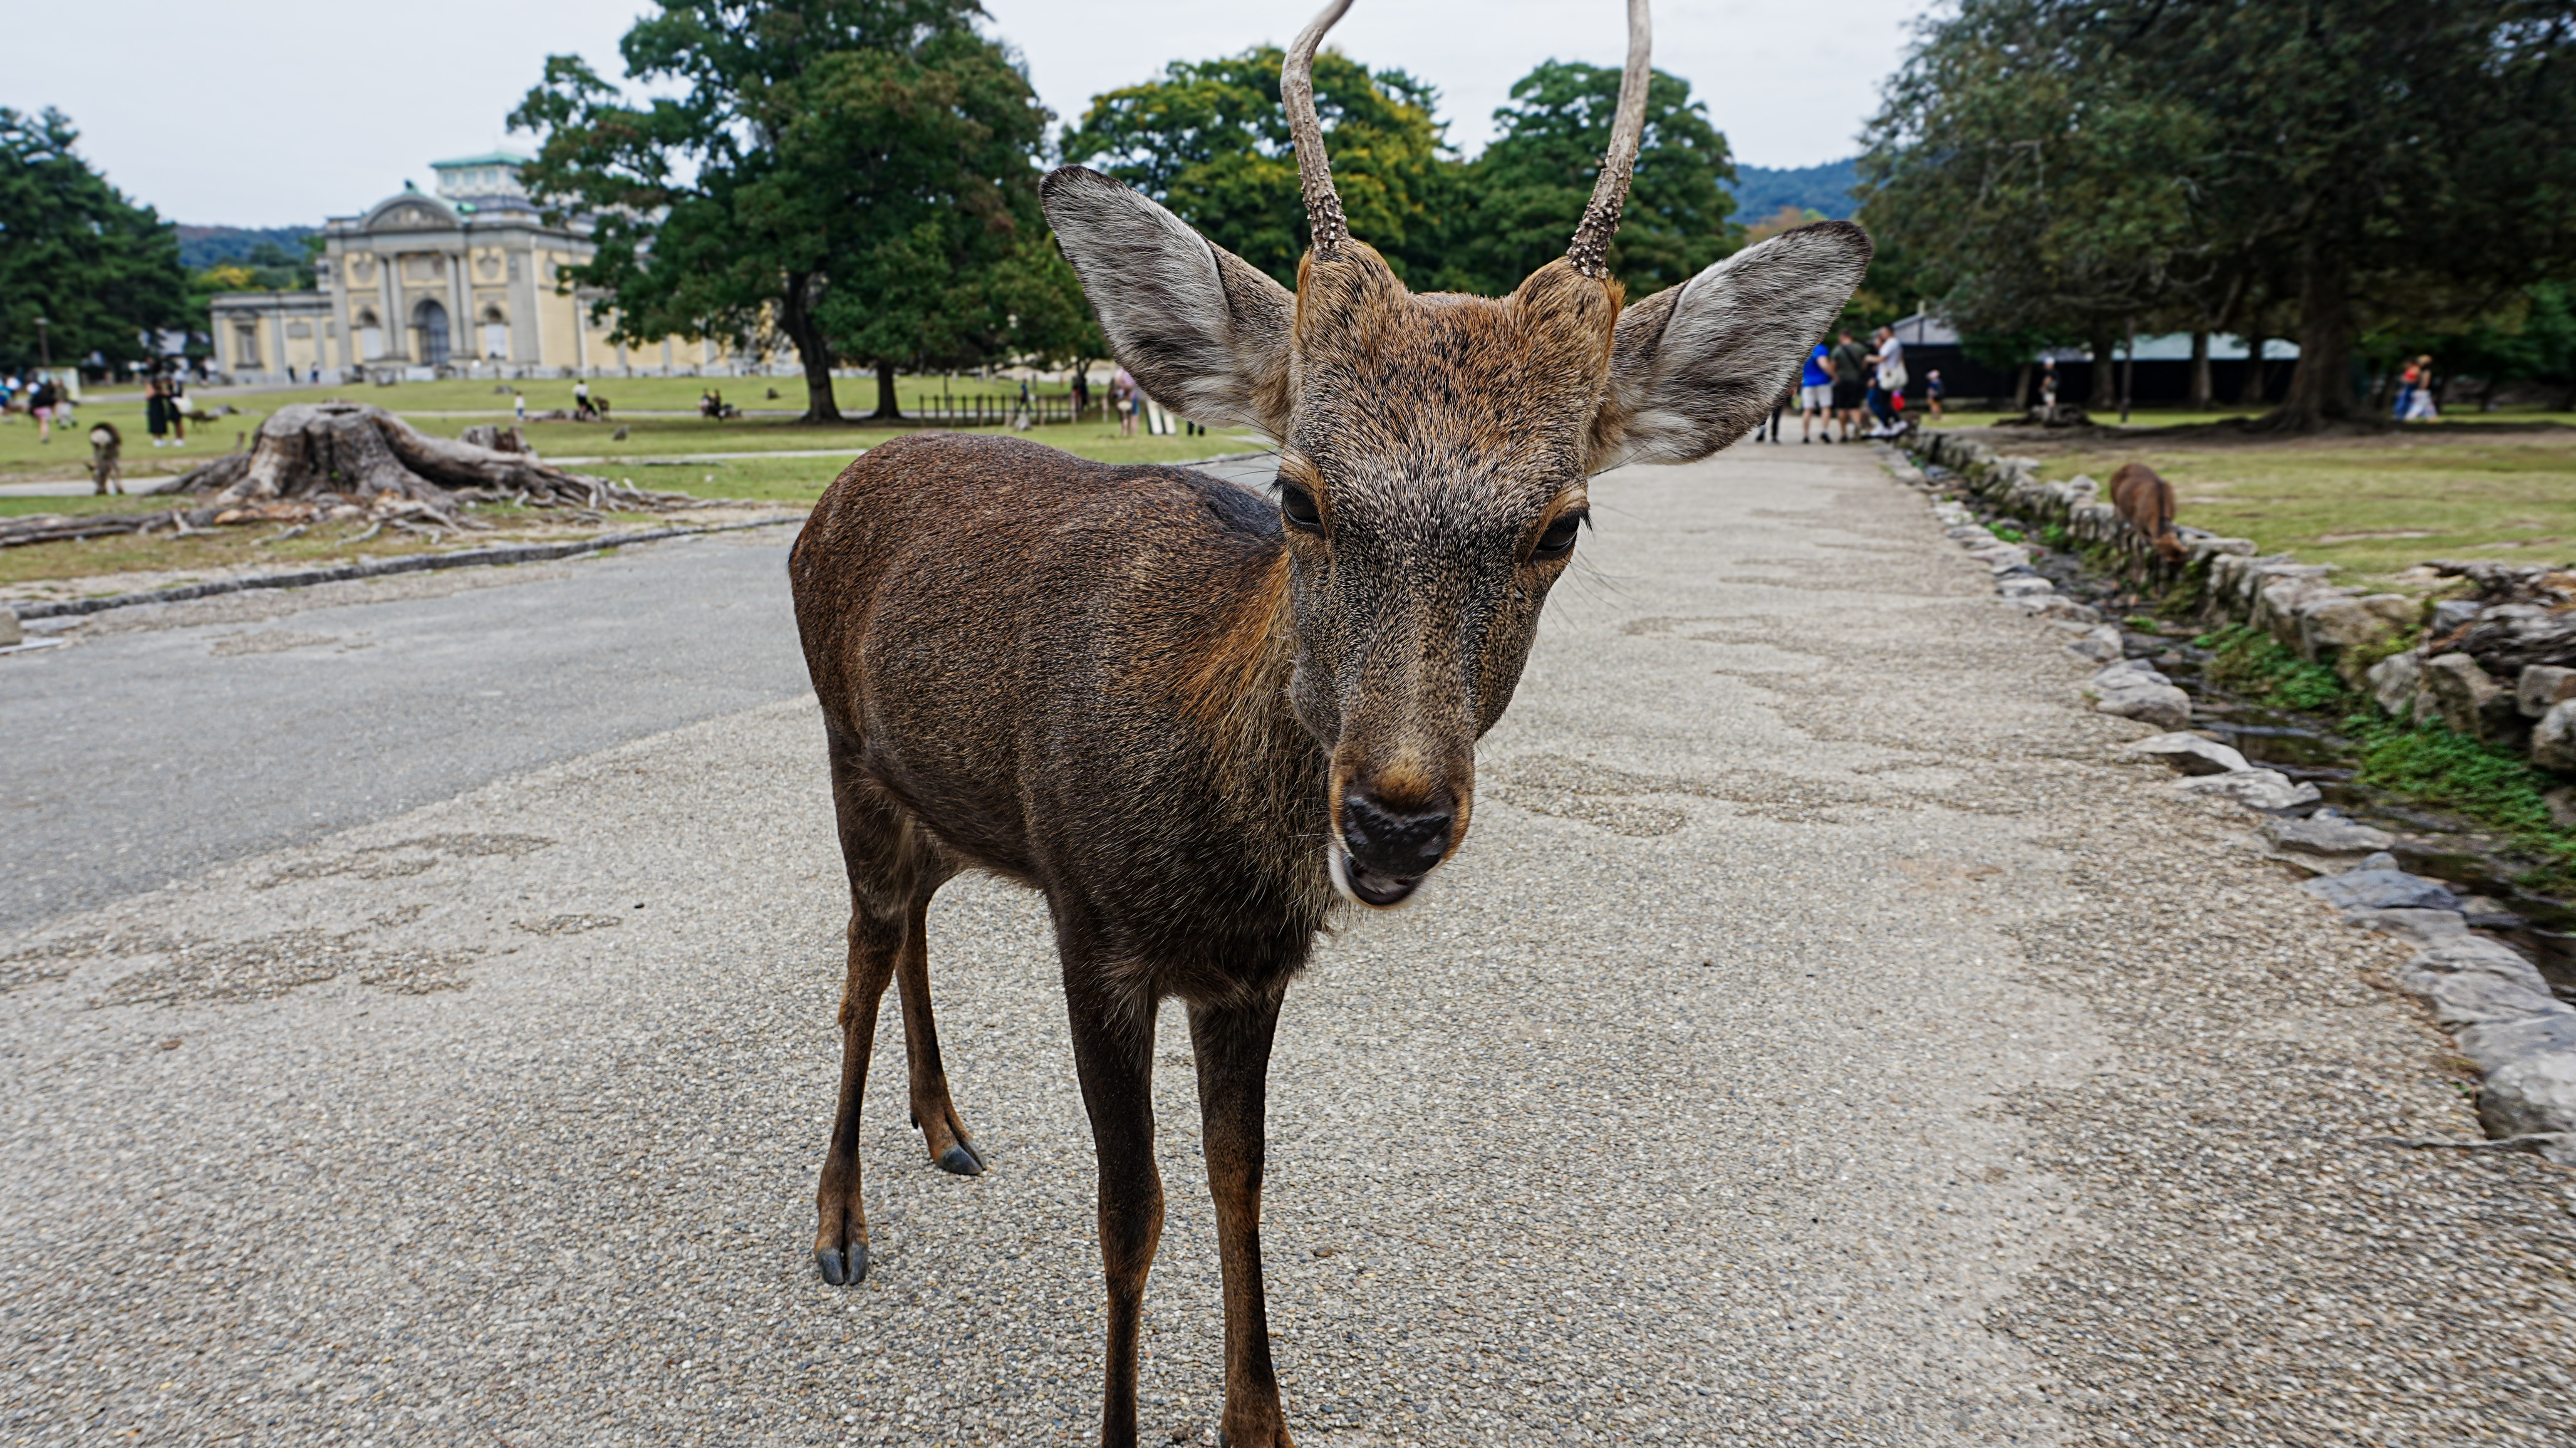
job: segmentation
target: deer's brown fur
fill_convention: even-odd
[[[2188,551],[2174,528],[2175,498],[2169,483],[2143,463],[2127,462],[2115,471],[2110,480],[2110,495],[2115,512],[2128,523],[2147,548],[2166,564],[2178,564],[2188,556]]]

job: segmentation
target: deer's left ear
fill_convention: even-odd
[[[1872,254],[1871,242],[1860,226],[1830,220],[1787,232],[1713,265],[1686,282],[1627,307],[1617,322],[1606,400],[1595,427],[1591,463],[1595,471],[1626,463],[1676,463],[1697,460],[1738,439],[1766,415],[1790,377],[1857,288]]]

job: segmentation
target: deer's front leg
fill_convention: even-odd
[[[1136,1443],[1138,1359],[1142,1296],[1163,1223],[1164,1198],[1154,1158],[1151,1082],[1154,1006],[1082,977],[1089,973],[1068,957],[1067,985],[1078,1077],[1094,1133],[1098,1172],[1098,1217],[1108,1304],[1102,1448],[1131,1448]]]
[[[1269,1350],[1259,1236],[1261,1187],[1265,1156],[1266,1073],[1281,1002],[1276,997],[1256,1005],[1217,1009],[1193,1008],[1190,1016],[1202,1109],[1204,1157],[1216,1214],[1225,1309],[1226,1395],[1220,1430],[1229,1448],[1291,1448]]]

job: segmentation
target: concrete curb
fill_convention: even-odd
[[[6,604],[23,621],[92,614],[123,607],[179,602],[259,589],[294,588],[417,572],[558,560],[634,544],[804,522],[802,516],[706,526],[659,529],[600,536],[586,540],[554,544],[503,545],[445,553],[417,555],[335,567],[218,580],[139,593],[67,601]]]

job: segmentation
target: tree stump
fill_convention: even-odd
[[[333,401],[283,407],[261,424],[250,452],[217,459],[183,476],[175,491],[211,496],[210,505],[220,511],[243,510],[274,519],[279,503],[313,504],[315,516],[350,507],[381,518],[428,517],[453,528],[478,527],[459,511],[469,501],[509,501],[535,507],[662,509],[696,502],[683,494],[646,492],[611,481],[544,465],[525,453],[429,436],[374,405]]]

